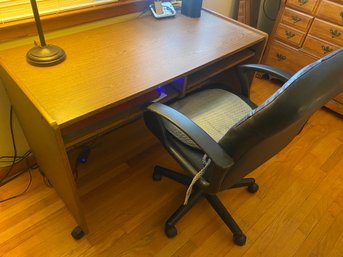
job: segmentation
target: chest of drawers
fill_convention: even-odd
[[[343,0],[283,0],[279,12],[276,22],[265,53],[262,62],[266,64],[279,67],[291,73],[295,73],[300,69],[310,63],[326,55],[339,48],[343,47]],[[327,104],[327,107],[343,115],[343,92]]]

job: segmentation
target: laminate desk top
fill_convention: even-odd
[[[119,104],[159,86],[227,56],[238,52],[242,49],[257,42],[265,40],[266,35],[255,30],[206,11],[203,11],[200,19],[189,18],[179,14],[175,18],[158,20],[150,16],[146,16],[136,19],[57,38],[52,40],[48,40],[48,44],[54,44],[63,48],[67,55],[67,59],[58,65],[50,67],[35,67],[27,63],[25,57],[27,52],[33,45],[28,45],[0,52],[0,63],[3,68],[41,113],[45,114],[47,120],[53,121],[61,128],[105,109]]]

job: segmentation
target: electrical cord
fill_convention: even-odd
[[[10,181],[9,175],[13,169],[15,164],[16,164],[26,159],[30,156],[31,152],[30,150],[25,153],[25,154],[21,156],[17,156],[17,151],[15,139],[14,135],[13,122],[13,108],[11,105],[10,110],[10,120],[9,122],[10,126],[11,140],[12,142],[14,155],[12,156],[1,156],[0,159],[12,159],[10,160],[0,161],[1,162],[6,163],[10,162],[11,164],[5,175],[0,179],[0,186],[6,184],[5,180],[6,181]]]
[[[17,171],[14,175],[10,176],[7,177],[7,178],[0,182],[0,187],[5,185],[16,178],[28,171],[29,169],[34,170],[32,169],[37,169],[38,167],[38,165],[37,164],[33,164],[33,165],[26,169],[19,171]]]
[[[10,173],[13,169],[16,162],[17,156],[16,142],[15,142],[13,126],[13,108],[11,104],[10,109],[10,130],[12,143],[13,149],[13,159],[9,168],[6,173],[0,180],[0,184],[8,177]]]
[[[12,163],[12,162],[14,158],[14,156],[0,156],[0,163]],[[21,156],[17,156],[15,160],[16,164],[17,163],[27,158],[31,153],[30,149],[29,151],[28,151]],[[3,159],[10,159],[8,160],[1,160]]]
[[[85,164],[87,162],[89,155],[91,151],[91,146],[85,145],[84,145],[80,147],[82,148],[82,149],[77,158],[75,162],[74,168],[73,171],[73,175],[76,182],[78,179],[78,168],[79,164]],[[94,140],[93,144],[94,144],[95,140]]]
[[[80,150],[79,154],[78,154],[72,171],[75,181],[77,181],[79,176],[79,169],[78,169],[80,164],[85,164],[87,161],[91,151],[95,146],[97,141],[115,130],[119,129],[123,127],[134,123],[141,119],[138,117],[134,119],[115,128],[107,132],[100,135],[98,135],[87,143],[74,147],[73,150]]]
[[[44,172],[40,169],[38,169],[42,178],[45,185],[50,188],[53,188],[53,186],[49,180],[46,176]],[[37,167],[38,168],[38,164]]]
[[[16,198],[20,196],[21,196],[27,192],[32,182],[32,179],[31,168],[28,169],[29,175],[29,180],[28,184],[24,190],[24,191],[18,194],[2,200],[0,200],[0,203],[2,203]],[[23,174],[25,172],[24,170]]]
[[[13,148],[13,156],[1,156],[0,159],[13,159],[10,161],[1,161],[4,162],[11,162],[11,164],[5,175],[0,179],[0,187],[6,184],[28,171],[29,173],[29,180],[28,184],[24,190],[20,193],[18,194],[2,200],[0,200],[0,203],[2,203],[20,196],[27,192],[32,182],[32,178],[31,169],[35,169],[39,166],[36,164],[32,165],[32,166],[25,170],[20,171],[16,174],[10,177],[9,175],[13,169],[15,164],[27,159],[30,156],[31,152],[30,150],[26,152],[23,156],[17,156],[17,152],[16,143],[14,135],[13,122],[13,108],[14,107],[10,106],[10,129],[11,137]]]
[[[74,166],[72,170],[73,176],[74,176],[74,180],[77,181],[78,179],[78,170],[79,164],[85,164],[87,161],[91,151],[91,149],[95,148],[95,146],[99,138],[101,138],[105,135],[108,133],[106,133],[101,135],[96,135],[95,138],[94,138],[86,143],[74,147],[73,150],[78,151],[80,151],[76,158]]]

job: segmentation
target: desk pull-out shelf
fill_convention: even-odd
[[[67,149],[75,145],[79,144],[92,138],[124,125],[142,117],[142,114],[146,105],[159,97],[160,91],[155,89],[124,103],[108,109],[65,127],[60,130]],[[231,68],[242,62],[246,61],[255,56],[255,52],[249,49],[246,49],[242,51],[226,57],[221,60],[197,69],[196,71],[175,80],[160,87],[167,96],[160,101],[165,102],[177,97],[182,97],[186,94],[210,82],[213,77],[219,74],[224,73]]]
[[[105,133],[141,118],[144,110],[147,105],[156,99],[159,99],[160,95],[160,90],[155,89],[151,91],[126,102],[110,108],[67,126],[61,128],[61,132],[65,146],[68,149],[73,146],[84,142],[94,137]],[[164,102],[177,97],[179,93],[171,87],[165,86],[162,91],[168,95],[162,98],[159,102]]]

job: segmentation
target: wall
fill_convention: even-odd
[[[203,7],[210,9],[226,16],[231,17],[232,17],[232,7],[235,0],[203,0]]]
[[[281,0],[261,0],[257,28],[261,30],[270,34],[272,31],[275,19],[277,15],[279,6],[280,6]],[[204,7],[215,11],[229,17],[234,17],[234,9],[235,5],[239,5],[239,0],[203,0],[203,5]]]

